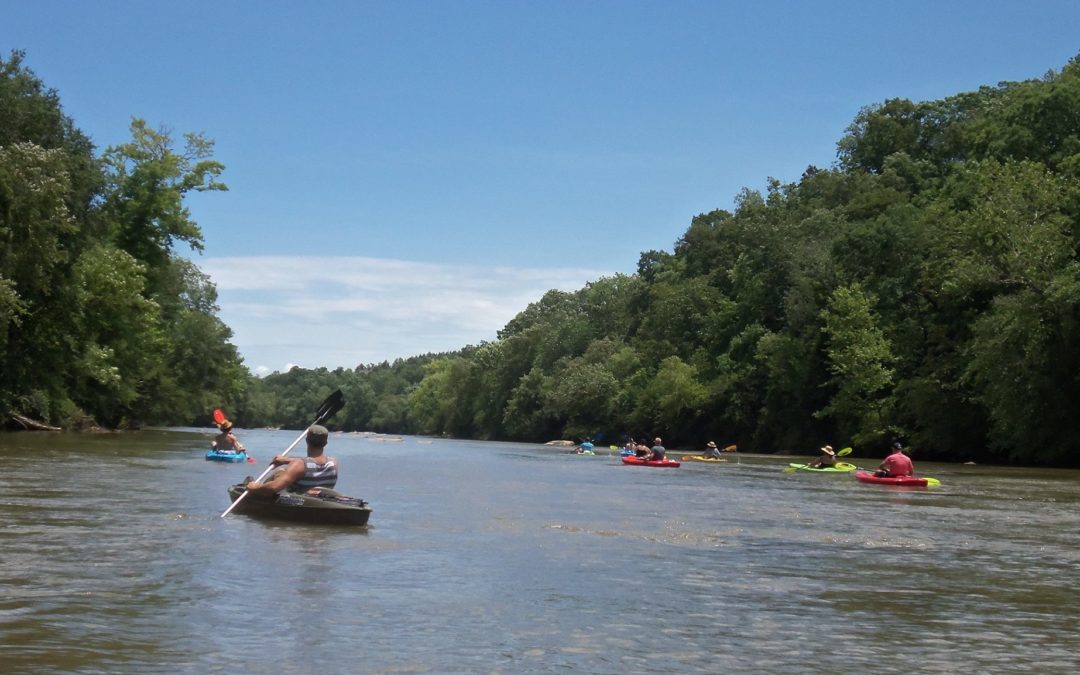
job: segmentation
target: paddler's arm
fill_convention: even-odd
[[[278,472],[272,479],[262,483],[251,481],[245,486],[248,491],[258,494],[272,494],[287,488],[304,475],[305,469],[304,460],[295,458],[289,459],[285,471]],[[279,458],[279,457],[275,457],[275,464]]]

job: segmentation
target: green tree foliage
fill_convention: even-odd
[[[1062,462],[1076,446],[1078,431],[1068,422],[1073,416],[1071,401],[1080,391],[1076,377],[1080,365],[1075,348],[1080,341],[1077,325],[1079,272],[1075,234],[1079,184],[1052,172],[1044,165],[1028,161],[984,161],[972,163],[958,175],[950,206],[942,220],[946,231],[940,253],[943,262],[941,280],[945,292],[956,295],[981,308],[970,324],[972,335],[963,349],[967,359],[963,378],[971,387],[973,397],[984,406],[992,422],[991,443],[1014,459],[1030,463],[1037,454]]]
[[[734,211],[718,210],[696,216],[671,251],[643,251],[635,274],[600,279],[575,292],[551,291],[508,322],[495,341],[460,351],[337,372],[307,371],[275,375],[253,383],[247,393],[253,418],[296,421],[288,402],[337,385],[357,392],[358,408],[346,409],[348,424],[373,430],[535,441],[662,435],[669,446],[698,445],[710,439],[752,450],[808,450],[824,444],[856,446],[861,455],[883,452],[893,437],[904,439],[922,458],[1080,465],[1080,428],[1072,411],[1080,386],[1080,60],[1041,79],[987,86],[931,102],[893,99],[862,109],[838,143],[838,163],[830,168],[810,167],[791,185],[768,179],[764,192],[746,189],[736,196]],[[20,316],[22,298],[5,295],[0,283],[0,304],[13,324]]]
[[[224,189],[216,179],[223,167],[209,157],[213,143],[198,135],[188,135],[184,153],[173,152],[168,135],[150,131],[138,119],[132,126],[133,140],[96,158],[93,146],[62,111],[57,93],[47,89],[23,63],[24,54],[16,52],[0,63],[0,369],[0,413],[17,413],[64,425],[97,422],[108,426],[188,422],[207,413],[214,402],[239,397],[248,375],[229,340],[232,332],[216,317],[216,290],[194,265],[176,256],[172,246],[179,240],[201,250],[201,234],[182,203],[190,190]]]
[[[884,441],[892,430],[885,413],[888,401],[888,389],[893,383],[893,377],[891,349],[873,309],[875,299],[856,283],[849,286],[836,288],[822,312],[824,324],[821,330],[826,336],[825,353],[831,377],[826,384],[834,390],[831,401],[815,414],[824,417],[837,418],[839,431],[857,443]]]
[[[649,380],[638,399],[638,408],[634,419],[639,426],[661,433],[666,437],[675,437],[685,434],[685,429],[692,427],[700,415],[707,396],[707,390],[699,380],[696,368],[684,362],[677,356],[669,356],[660,363],[657,372]]]
[[[546,392],[551,388],[550,379],[538,368],[533,368],[521,378],[504,407],[504,413],[501,427],[510,438],[538,439],[562,434],[562,426],[558,417],[549,409]]]
[[[151,130],[144,121],[135,117],[131,124],[132,141],[109,149],[104,153],[103,160],[108,181],[100,216],[108,225],[110,238],[119,246],[153,269],[163,268],[169,260],[176,242],[183,242],[199,252],[203,249],[202,234],[182,201],[189,191],[227,190],[226,186],[216,180],[225,167],[211,158],[214,143],[199,134],[186,134],[183,153],[173,150],[173,141],[168,132]]]
[[[61,149],[48,150],[28,141],[0,147],[0,290],[0,343],[5,384],[0,392],[0,402],[7,408],[47,416],[50,397],[63,397],[66,350],[73,342],[66,321],[73,299],[73,290],[68,282],[71,262],[78,252],[74,242],[78,226],[67,205],[66,198],[70,186]],[[32,403],[28,397],[35,392],[44,392],[35,395]],[[44,401],[45,409],[38,408]]]
[[[236,347],[230,342],[233,331],[218,318],[217,291],[210,279],[189,260],[174,257],[156,274],[160,290],[153,296],[161,311],[162,322],[167,336],[162,356],[145,373],[145,390],[154,392],[152,396],[144,396],[142,413],[147,421],[163,424],[173,420],[195,420],[224,401],[235,401],[242,393],[250,374],[243,366]]]
[[[46,88],[33,72],[24,66],[25,52],[13,51],[7,60],[0,58],[0,147],[11,147],[25,142],[58,152],[68,186],[64,196],[67,208],[72,217],[82,221],[98,194],[103,179],[93,145],[87,136],[76,128],[73,121],[63,113],[58,92]]]
[[[142,384],[141,374],[153,371],[164,354],[166,343],[158,305],[144,296],[144,266],[127,253],[106,245],[98,245],[84,252],[74,266],[72,278],[76,290],[75,305],[79,310],[74,314],[75,331],[82,339],[71,358],[75,364],[73,398],[84,406],[85,411],[104,423],[115,425],[128,415],[139,398]]]
[[[461,436],[471,435],[472,416],[470,402],[462,397],[468,391],[464,385],[470,380],[471,363],[460,357],[435,359],[426,365],[424,379],[408,394],[409,414],[412,419],[412,428],[423,434],[436,434],[444,431]]]
[[[618,383],[610,371],[601,364],[580,357],[566,360],[555,370],[553,379],[548,381],[545,409],[556,419],[564,420],[563,434],[572,438],[588,438],[596,435],[598,430],[609,429],[618,422],[612,415],[618,389]]]
[[[765,449],[811,448],[827,440],[883,449],[894,434],[916,443],[922,456],[1066,462],[1075,435],[1064,411],[1071,396],[1057,396],[1073,373],[1077,215],[1072,159],[1080,88],[1075,60],[1060,73],[1026,83],[1004,83],[940,100],[915,103],[898,99],[863,109],[838,145],[839,165],[833,169],[809,168],[798,183],[786,185],[770,180],[766,194],[744,189],[733,212],[717,211],[695,217],[672,253],[643,252],[636,276],[593,283],[576,293],[550,293],[511,321],[496,342],[474,353],[481,366],[479,435],[541,440],[547,435],[574,436],[602,429],[613,436],[628,429],[697,441],[716,436]],[[1009,401],[1005,363],[1027,363],[1024,391],[1030,407]],[[588,358],[589,344],[608,343],[603,359]]]

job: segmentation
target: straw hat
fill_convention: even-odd
[[[714,441],[710,441],[707,443],[707,447],[712,448],[717,448],[717,446],[715,442]]]
[[[835,456],[835,453],[831,445],[827,445],[821,448],[822,452],[831,456]]]

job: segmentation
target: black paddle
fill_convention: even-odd
[[[280,456],[287,455],[306,435],[312,426],[325,422],[343,407],[344,403],[343,393],[339,389],[322,402],[316,414],[316,419]],[[228,515],[250,492],[245,488],[244,492],[222,513],[221,517]],[[260,482],[274,467],[272,463],[256,480]]]

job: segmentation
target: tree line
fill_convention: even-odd
[[[896,438],[927,459],[1058,465],[1080,464],[1080,424],[1074,410],[1080,387],[1080,62],[1076,57],[1059,72],[921,103],[897,98],[861,110],[838,143],[838,161],[831,168],[808,167],[796,183],[769,180],[765,192],[745,189],[732,209],[697,215],[672,250],[643,252],[635,274],[600,279],[575,292],[551,291],[513,318],[490,344],[348,371],[297,371],[267,377],[248,389],[252,410],[266,410],[304,380],[355,389],[340,426],[399,432],[527,441],[661,436],[679,446],[701,445],[709,439],[757,450],[809,450],[826,443],[883,451]],[[259,413],[254,420],[283,419]]]
[[[810,166],[796,182],[768,181],[765,191],[743,189],[732,208],[697,215],[670,251],[644,251],[633,274],[602,278],[574,292],[550,291],[511,319],[492,342],[356,368],[300,369],[256,379],[244,369],[218,318],[213,284],[172,251],[177,242],[201,248],[201,234],[181,204],[186,191],[222,189],[208,139],[189,135],[183,152],[172,151],[170,137],[134,121],[132,142],[98,155],[60,110],[57,98],[21,66],[17,52],[0,70],[0,343],[4,374],[0,404],[56,421],[78,413],[102,422],[205,423],[213,406],[227,405],[240,426],[304,427],[321,399],[341,387],[348,403],[331,422],[333,428],[505,440],[662,438],[676,446],[735,443],[747,450],[809,450],[825,443],[879,451],[898,438],[924,458],[1057,465],[1080,464],[1080,428],[1072,412],[1080,380],[1080,58],[1039,79],[1003,83],[933,101],[890,100],[861,109],[837,145],[837,162],[827,169]]]

